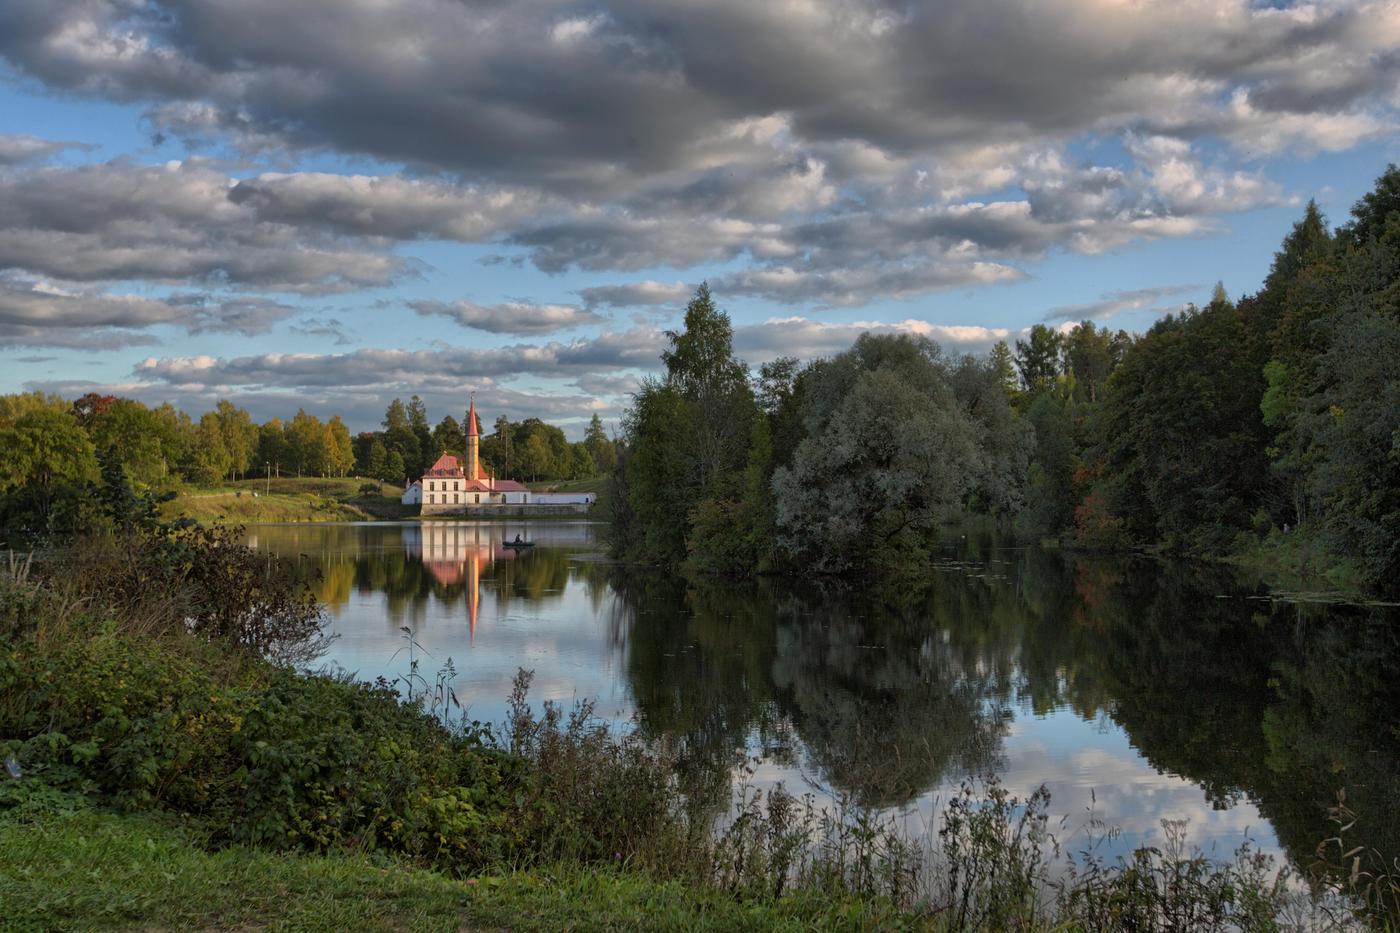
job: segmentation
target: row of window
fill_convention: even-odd
[[[449,503],[446,492],[442,495],[440,503],[435,494],[430,493],[427,497],[427,504],[461,504],[458,493],[453,493],[451,503]],[[481,500],[481,494],[473,494],[473,504],[480,504]],[[528,495],[522,495],[521,500],[522,503],[528,503]],[[502,502],[506,501],[503,493]]]
[[[430,481],[426,484],[429,491],[440,489],[445,490],[449,488],[446,481],[442,481],[441,487],[437,486],[435,481]],[[452,490],[456,490],[460,489],[459,481],[454,481],[450,487]]]

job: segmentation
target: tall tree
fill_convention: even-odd
[[[1044,391],[1052,386],[1058,374],[1062,339],[1059,332],[1043,324],[1035,324],[1030,330],[1027,341],[1016,340],[1015,363],[1027,391],[1033,394]]]

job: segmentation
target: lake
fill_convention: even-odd
[[[919,833],[934,825],[939,808],[967,777],[994,774],[1018,796],[1046,784],[1062,839],[1074,850],[1087,843],[1090,819],[1114,831],[1097,844],[1110,855],[1164,840],[1164,821],[1179,821],[1191,843],[1225,858],[1246,838],[1305,867],[1331,828],[1325,810],[1342,787],[1359,818],[1353,839],[1395,856],[1400,846],[1400,615],[1394,610],[1279,601],[1220,566],[1079,555],[1003,544],[994,534],[952,535],[917,596],[868,590],[821,580],[697,581],[627,571],[606,561],[598,525],[580,521],[254,525],[248,532],[252,546],[298,560],[328,610],[333,641],[321,662],[367,678],[406,679],[413,663],[428,682],[451,660],[451,689],[476,720],[501,722],[516,671],[533,670],[532,701],[595,700],[599,716],[678,742],[686,765],[764,786],[777,782],[824,800],[842,795],[888,812]],[[537,546],[520,552],[502,546],[518,534]]]

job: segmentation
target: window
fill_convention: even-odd
[[[453,504],[457,504],[459,500],[458,498],[458,494],[454,492],[453,497]]]
[[[478,504],[480,503],[480,494],[476,494],[474,498],[475,503]]]
[[[528,494],[522,494],[521,501],[522,505],[528,503]]]
[[[430,504],[434,503],[434,496],[431,494],[429,494],[428,499],[429,504]]]

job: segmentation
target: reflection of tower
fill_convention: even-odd
[[[469,613],[469,639],[473,641],[478,618],[480,577],[482,556],[479,550],[474,550],[467,559],[468,578],[467,583],[467,594]]]
[[[474,405],[474,393],[470,405],[467,419],[466,442],[466,465],[467,481],[473,481],[479,479],[479,430]]]
[[[482,569],[501,557],[513,557],[513,553],[497,554],[493,548],[491,529],[478,524],[425,522],[404,534],[406,553],[421,560],[423,567],[436,582],[445,587],[462,584],[466,591],[470,635],[474,638],[479,613]]]

